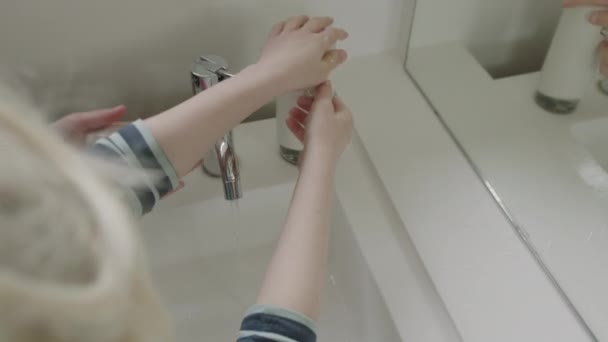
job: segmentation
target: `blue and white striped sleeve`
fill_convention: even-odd
[[[316,342],[317,335],[313,321],[304,315],[290,310],[264,305],[256,305],[248,310],[242,322],[237,342]]]
[[[109,136],[98,140],[90,147],[90,151],[104,157],[119,160],[130,168],[147,170],[159,173],[161,177],[157,180],[143,179],[141,186],[125,189],[130,202],[138,215],[143,215],[151,211],[162,197],[179,186],[179,178],[173,166],[152,134],[142,120],[137,120]]]

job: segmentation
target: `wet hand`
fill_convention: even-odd
[[[326,81],[333,70],[348,59],[346,51],[334,48],[337,42],[344,40],[349,36],[345,30],[332,26],[334,18],[326,17],[317,17],[297,16],[277,24],[272,30],[256,66],[262,69],[266,73],[270,73],[276,80],[282,93],[312,87]]]

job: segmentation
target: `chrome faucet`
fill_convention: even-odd
[[[231,130],[215,143],[215,153],[211,152],[208,156],[204,158],[202,168],[205,173],[213,177],[221,177],[226,200],[232,201],[242,198],[241,182],[237,158],[235,153],[234,144]],[[233,76],[227,71],[228,65],[224,59],[218,56],[206,55],[196,59],[191,68],[191,78],[193,93],[195,95],[224,80]]]

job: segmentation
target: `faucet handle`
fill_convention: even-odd
[[[191,77],[193,93],[196,94],[209,88],[224,80],[233,76],[227,71],[228,65],[225,59],[219,56],[211,55],[204,55],[197,58],[191,66]]]
[[[199,57],[199,61],[210,71],[217,74],[223,70],[228,70],[228,64],[226,60],[222,57],[215,55],[203,55]]]

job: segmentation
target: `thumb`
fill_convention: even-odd
[[[314,101],[311,107],[311,114],[313,115],[319,112],[325,112],[329,111],[334,112],[333,99],[333,90],[330,81],[327,81],[317,87],[315,93]]]

